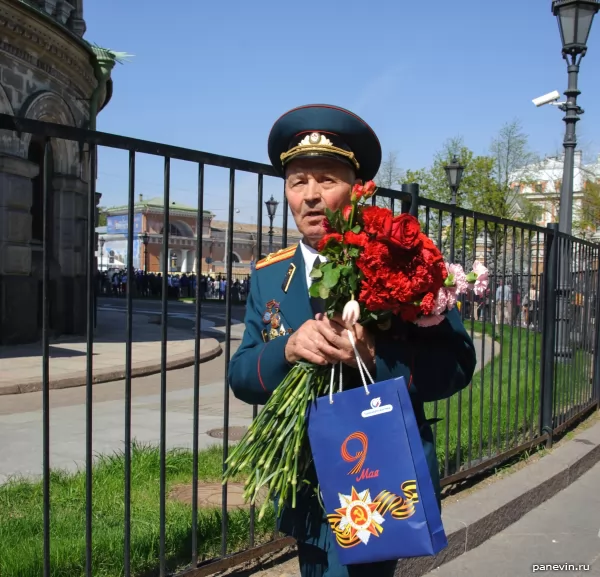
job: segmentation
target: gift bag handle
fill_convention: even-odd
[[[352,331],[347,330],[348,336],[354,352],[358,367],[366,394],[370,395],[365,375],[366,374],[370,380],[371,384],[375,384],[374,380],[367,368],[358,351],[356,346],[356,342]],[[333,404],[333,393],[335,373],[335,365],[332,365],[330,383],[329,396],[330,404]],[[340,370],[340,375],[339,392],[343,391],[342,382],[342,369],[343,363],[339,362]]]

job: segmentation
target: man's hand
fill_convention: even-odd
[[[358,323],[351,327],[346,325],[343,320],[341,314],[337,313],[330,321],[326,316],[322,315],[322,322],[329,323],[338,336],[336,343],[345,356],[341,360],[346,364],[355,368],[358,368],[356,357],[347,333],[347,329],[353,333],[357,350],[361,358],[369,371],[374,370],[375,366],[375,340],[372,334],[366,329]]]
[[[297,361],[304,360],[317,365],[323,365],[339,363],[341,359],[338,351],[335,345],[335,341],[337,337],[336,333],[326,324],[318,320],[311,320],[305,322],[296,332],[291,335],[285,347],[285,357],[289,364]]]
[[[294,333],[290,337],[286,346],[285,355],[288,362],[293,363],[299,360],[303,360],[320,365],[334,364],[342,362],[357,369],[357,363],[353,349],[347,334],[345,325],[340,314],[330,320],[325,315],[319,314],[315,320],[307,321]],[[370,370],[375,367],[375,351],[374,338],[359,324],[351,328],[355,338],[357,349],[362,359]]]

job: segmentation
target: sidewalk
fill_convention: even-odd
[[[125,377],[125,363],[126,315],[119,311],[99,310],[93,349],[93,381],[97,383],[119,380]],[[42,346],[40,342],[34,344],[0,347],[0,395],[34,392],[42,390]],[[85,337],[66,336],[50,342],[50,358],[49,369],[51,390],[86,385],[87,346]],[[161,372],[161,342],[162,328],[155,317],[139,314],[133,314],[132,376],[136,377]],[[195,341],[191,331],[174,328],[168,321],[167,370],[191,366],[194,362]],[[200,340],[200,361],[204,362],[221,354],[221,347],[216,339],[210,338]]]
[[[600,463],[596,465],[568,487],[481,545],[429,573],[425,577],[472,577],[484,575],[490,577],[537,575],[548,575],[560,571],[572,576],[600,576],[600,495],[598,491],[600,484]]]

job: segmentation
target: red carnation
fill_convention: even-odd
[[[369,234],[376,236],[377,240],[388,240],[392,230],[393,215],[389,209],[373,206],[363,208],[362,215],[364,226],[364,231]]]
[[[349,221],[352,211],[352,205],[346,205],[342,210],[342,214],[343,218],[347,221]]]
[[[338,233],[331,233],[325,235],[320,241],[318,245],[318,252],[322,251],[327,245],[331,241],[339,243],[342,243],[343,239],[342,235]]]
[[[347,244],[362,247],[366,247],[369,241],[369,240],[366,234],[362,232],[358,234],[351,231],[349,231],[344,234],[344,242]]]
[[[432,313],[434,307],[435,301],[435,296],[433,292],[428,292],[423,298],[421,302],[421,310],[423,314],[428,315]]]

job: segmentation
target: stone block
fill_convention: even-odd
[[[21,275],[29,275],[31,272],[31,249],[27,246],[5,244],[0,246],[0,274]]]
[[[4,68],[2,71],[2,80],[3,84],[12,88],[18,91],[22,91],[24,87],[24,78],[12,70],[8,68]]]
[[[31,229],[32,217],[30,213],[23,210],[11,210],[4,207],[0,207],[0,240],[11,243],[25,244],[29,242],[31,238]]]
[[[6,173],[31,179],[38,175],[39,171],[39,166],[31,161],[16,156],[6,155],[0,155],[0,173]]]
[[[35,278],[28,276],[10,276],[0,275],[0,344],[22,344],[36,341],[41,335],[38,322],[41,317],[38,312],[41,301],[38,297],[38,282]]]
[[[59,0],[56,11],[56,17],[60,23],[64,25],[66,23],[74,9],[74,6],[68,2],[64,0]]]

